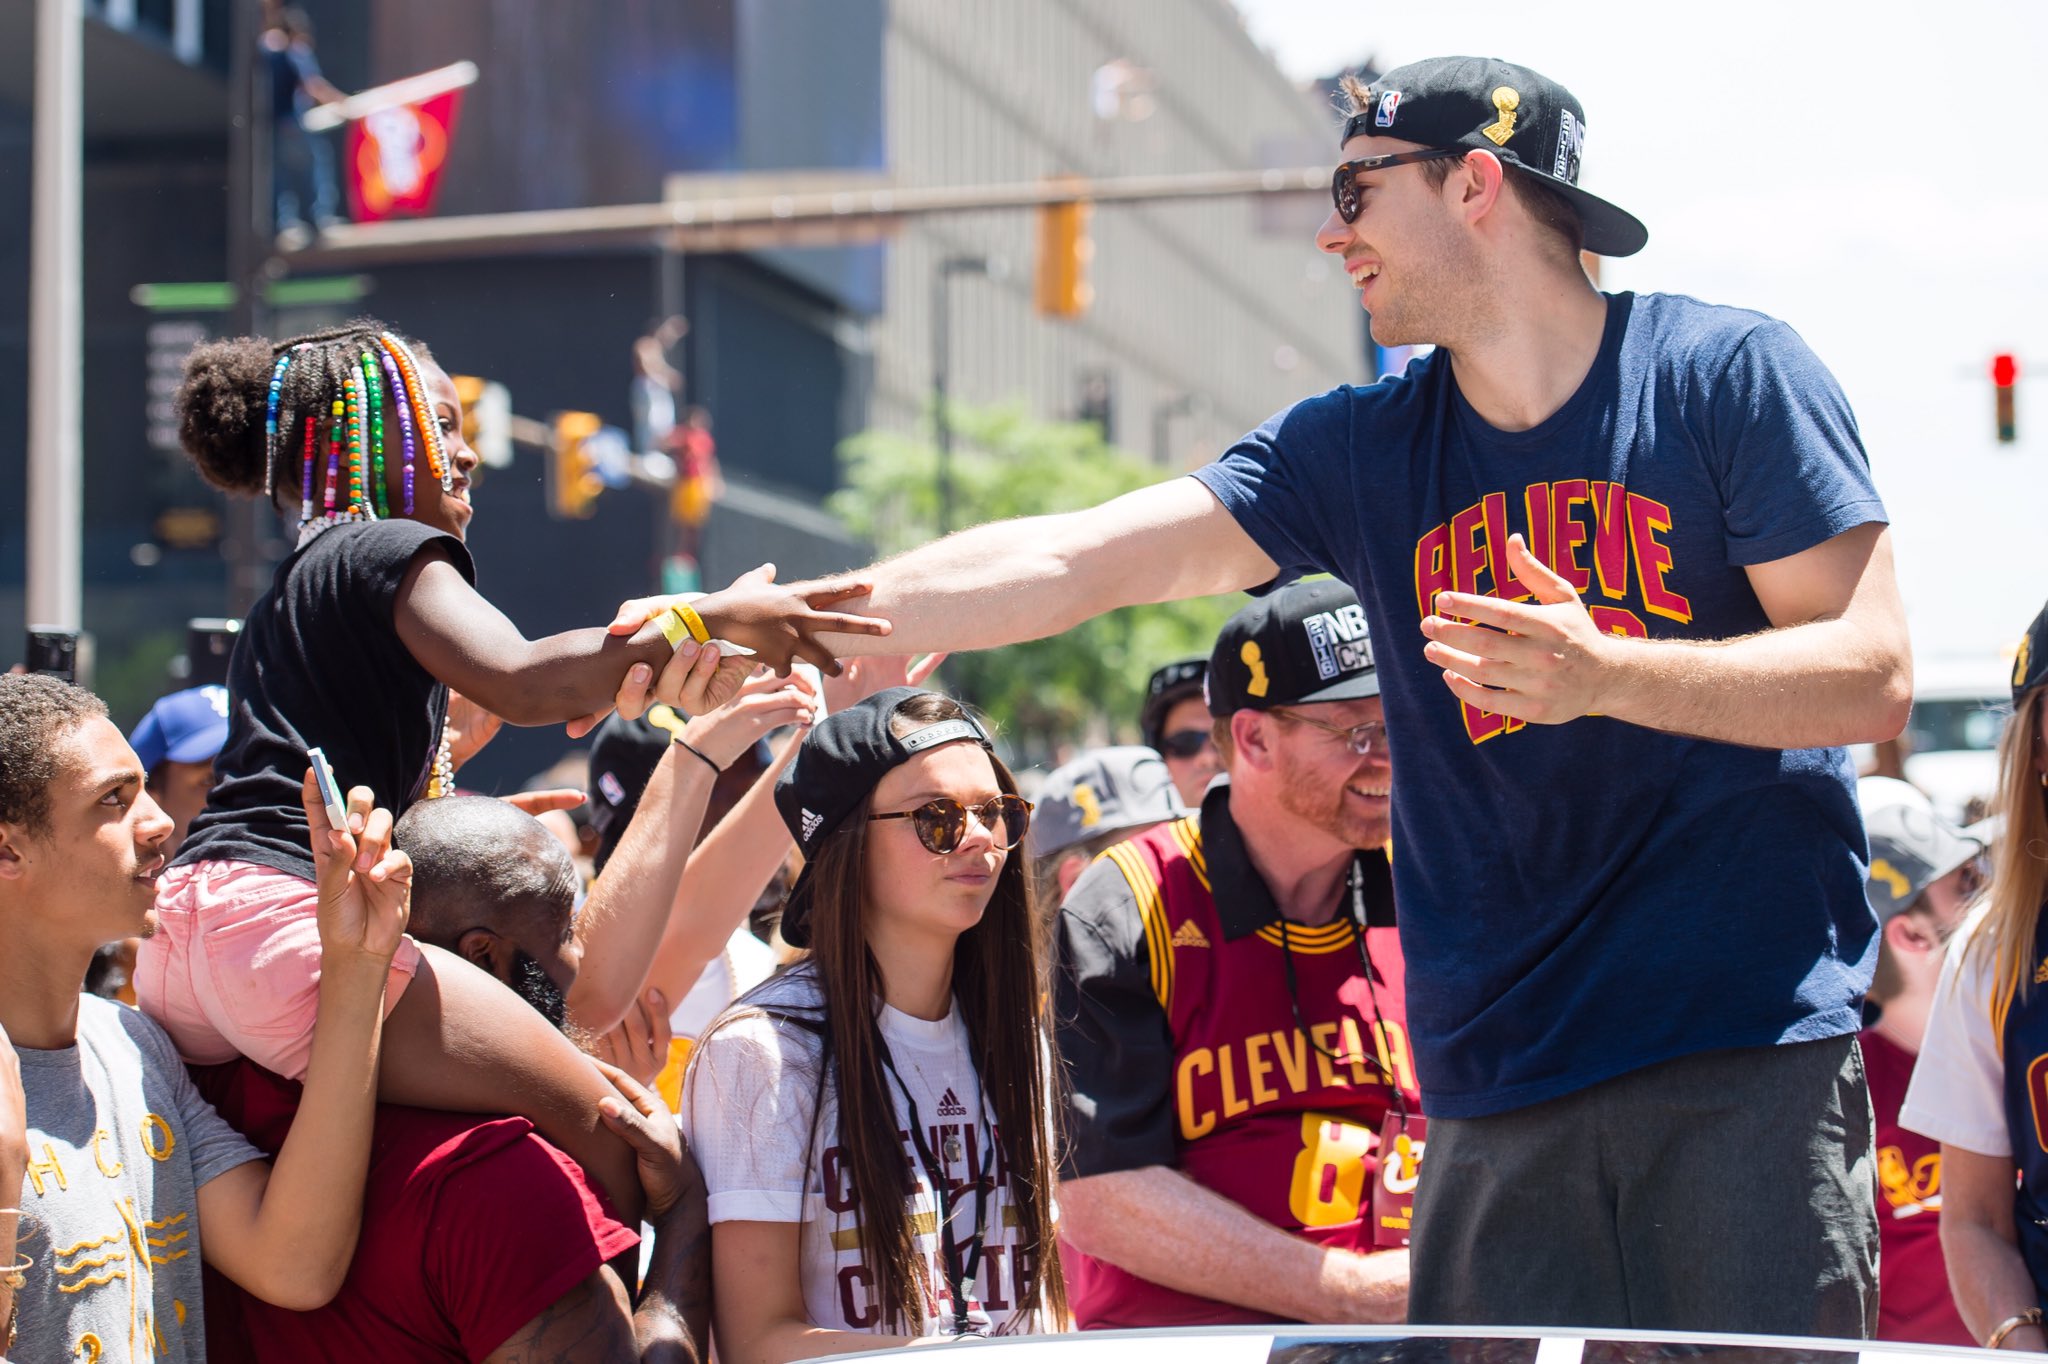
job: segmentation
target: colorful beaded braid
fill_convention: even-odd
[[[293,352],[289,350],[277,358],[268,387],[266,422],[265,465],[265,497],[270,499],[274,490],[274,475],[279,455],[279,405],[284,376]]]
[[[352,516],[374,519],[370,500],[365,488],[367,464],[364,442],[363,402],[360,390],[361,380],[351,363],[345,370],[343,388],[346,401],[349,450],[349,511]]]
[[[368,401],[369,447],[372,453],[372,490],[376,513],[382,519],[390,516],[389,496],[387,488],[380,374],[372,355],[366,349],[360,357],[363,389]]]
[[[302,512],[300,523],[301,532],[314,520],[314,486],[317,454],[315,434],[317,419],[309,414],[304,420],[303,457]]]
[[[402,451],[403,509],[406,516],[412,515],[415,508],[415,474],[414,470],[416,451],[410,404],[406,401],[403,383],[395,358],[380,347],[379,354],[392,396],[392,407],[397,417],[401,435]]]
[[[328,440],[328,461],[326,485],[324,491],[324,510],[331,517],[335,511],[338,491],[341,483],[340,459],[345,405],[341,397],[332,401],[331,422]]]
[[[421,443],[426,453],[429,470],[441,483],[444,490],[452,487],[452,468],[441,443],[439,429],[425,395],[425,387],[415,359],[402,341],[389,333],[380,335],[380,341],[398,362],[406,383],[407,395],[413,408]]]

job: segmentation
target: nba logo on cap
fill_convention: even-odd
[[[1386,91],[1380,98],[1375,115],[1375,126],[1386,129],[1394,124],[1397,108],[1402,98],[1402,91]]]

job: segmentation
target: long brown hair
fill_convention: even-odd
[[[2044,895],[2048,895],[2048,788],[2035,761],[2043,733],[2043,697],[2048,688],[2035,688],[2020,697],[1999,744],[1998,809],[2004,821],[1992,853],[1993,873],[1988,895],[1988,918],[1971,946],[1994,952],[1993,1027],[2002,1044],[2004,1022],[2015,1000],[2023,1000],[2034,983],[2031,966]]]
[[[819,1073],[819,1116],[828,1080],[837,1102],[837,1141],[852,1188],[862,1251],[887,1326],[923,1322],[926,1276],[915,1248],[908,1204],[914,1189],[900,1141],[893,1092],[882,1064],[883,1042],[876,1017],[883,979],[864,932],[870,908],[865,889],[866,805],[823,843],[811,865],[811,959],[824,999],[824,1062]],[[1017,1311],[1036,1310],[1041,1329],[1057,1330],[1066,1318],[1066,1299],[1052,1215],[1057,1166],[1052,1119],[1048,985],[1037,933],[1027,859],[1020,846],[1005,859],[983,918],[955,941],[952,985],[1007,1168],[1020,1233],[1019,1262],[1029,1266]],[[904,702],[891,718],[897,734],[966,714],[953,699],[928,692]],[[998,787],[1016,794],[1016,781],[999,758],[989,755]]]

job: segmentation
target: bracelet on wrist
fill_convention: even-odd
[[[711,768],[714,774],[722,774],[724,769],[692,743],[678,735],[674,741],[676,746],[686,750]]]
[[[1983,1348],[1995,1350],[2001,1348],[2007,1337],[2014,1331],[2026,1326],[2042,1326],[2044,1318],[2043,1312],[2038,1306],[2008,1317],[1996,1325],[1986,1338]]]

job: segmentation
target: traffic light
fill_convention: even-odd
[[[1085,201],[1046,204],[1040,208],[1037,271],[1035,293],[1036,311],[1045,316],[1072,318],[1086,312],[1095,296],[1088,275],[1095,248],[1088,231],[1093,206]]]
[[[604,426],[598,414],[578,411],[556,413],[554,421],[554,442],[550,461],[549,502],[551,514],[564,519],[586,519],[592,514],[592,504],[605,485],[596,468],[596,461],[588,443]]]
[[[1998,354],[1992,359],[1991,374],[1994,385],[1997,440],[2003,444],[2015,443],[2016,439],[2015,392],[2018,369],[2016,358],[2010,354]]]
[[[508,391],[504,385],[471,375],[452,375],[451,379],[463,408],[462,429],[465,443],[475,452],[483,465],[492,468],[507,468],[512,463],[511,405]]]

